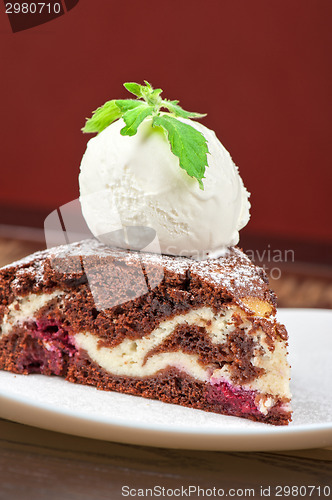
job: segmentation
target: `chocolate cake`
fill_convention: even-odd
[[[221,258],[199,261],[183,257],[175,257],[109,248],[96,240],[92,239],[39,252],[0,270],[0,369],[20,374],[38,373],[64,377],[71,382],[177,404],[197,409],[245,418],[276,425],[286,425],[290,420],[289,366],[287,360],[287,331],[275,318],[275,297],[269,288],[267,278],[263,270],[255,266],[238,247],[229,248]]]

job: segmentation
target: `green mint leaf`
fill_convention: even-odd
[[[150,105],[156,107],[156,111],[159,111],[159,109],[161,105],[161,99],[160,95],[162,91],[162,89],[153,89],[151,85],[147,82],[146,83],[146,87],[142,86],[142,96],[145,101]]]
[[[142,85],[138,84],[134,82],[126,82],[128,83],[124,83],[124,87],[131,93],[135,95],[139,98],[143,97],[142,90]]]
[[[184,169],[189,176],[196,178],[201,189],[203,189],[202,179],[204,178],[205,171],[205,167],[208,166],[207,158],[208,150],[206,138],[201,133],[191,126],[178,120],[171,116],[167,115],[153,116],[153,127],[157,126],[162,127],[165,131],[169,140],[173,154],[179,158],[180,167]]]
[[[94,111],[93,116],[89,119],[87,121],[84,128],[81,130],[85,133],[100,133],[112,123],[123,115],[123,113],[138,106],[142,105],[142,101],[128,99],[126,100],[114,100],[106,102],[103,106]]]
[[[128,82],[123,85],[127,90],[135,95],[139,98],[143,98],[147,103],[151,105],[158,104],[160,101],[159,96],[163,89],[153,89],[149,82],[145,81],[146,86],[138,84],[134,82]]]
[[[185,111],[182,107],[178,105],[178,101],[174,100],[172,101],[165,99],[166,100],[162,100],[161,106],[166,108],[177,117],[188,118],[201,118],[205,116],[207,115],[198,113]]]
[[[143,102],[139,100],[130,99],[126,99],[124,100],[116,100],[115,103],[122,113],[124,113],[137,107],[144,105],[144,102]]]
[[[82,128],[83,133],[99,133],[102,131],[113,122],[118,119],[122,116],[122,112],[117,105],[115,99],[107,102],[102,106],[93,112],[93,116],[89,119],[87,119],[86,123],[83,129]]]
[[[151,85],[148,81],[144,80],[145,86],[146,84],[147,89],[152,91],[153,89]]]
[[[163,91],[161,90],[163,89],[154,89],[151,93],[152,96],[155,97],[159,96]]]
[[[154,107],[146,104],[140,101],[140,106],[135,107],[135,108],[128,111],[123,115],[123,119],[127,125],[121,129],[120,133],[124,136],[126,135],[131,136],[136,135],[138,127],[146,117],[153,115]]]

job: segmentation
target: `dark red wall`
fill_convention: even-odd
[[[169,0],[163,3],[150,1],[80,0],[77,6],[63,16],[39,27],[13,34],[3,9],[0,16],[1,167],[0,204],[53,209],[78,196],[77,176],[80,162],[88,136],[83,136],[80,130],[91,111],[108,99],[127,96],[121,82],[149,80],[154,86],[162,86],[166,97],[179,100],[186,109],[209,113],[202,123],[214,129],[239,166],[244,182],[252,194],[252,219],[249,227],[252,232],[325,241],[332,240],[331,208],[332,186],[331,163],[331,0],[199,0]]]

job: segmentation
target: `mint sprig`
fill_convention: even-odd
[[[135,135],[140,124],[148,117],[152,116],[152,127],[161,127],[168,139],[173,154],[178,157],[180,167],[184,169],[190,177],[196,178],[201,189],[204,189],[202,180],[205,174],[205,169],[208,165],[207,158],[208,150],[207,141],[203,134],[190,125],[176,118],[200,118],[207,115],[186,111],[179,105],[177,100],[169,100],[161,98],[162,89],[154,89],[146,80],[144,86],[133,82],[124,83],[124,87],[131,93],[135,95],[137,99],[112,100],[107,102],[96,110],[91,118],[87,120],[82,132],[87,133],[100,133],[112,123],[120,118],[124,119],[125,125],[120,132],[123,136],[131,136]]]

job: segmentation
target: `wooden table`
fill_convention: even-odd
[[[173,498],[184,489],[181,499],[190,493],[190,498],[207,498],[208,493],[213,493],[213,488],[236,498],[252,496],[277,498],[278,485],[287,489],[280,491],[280,497],[300,497],[304,490],[295,490],[301,486],[312,486],[302,498],[332,498],[332,448],[295,451],[254,453],[192,451],[142,447],[95,440],[52,432],[0,419],[0,500],[75,500],[115,500],[127,497],[121,494],[134,489],[127,498],[140,497],[141,489],[157,487],[164,495],[159,498]],[[274,285],[282,297],[282,306],[293,305],[309,307],[330,306],[331,283],[328,268],[323,271],[312,266],[284,270],[284,276]],[[0,239],[0,266],[41,247],[40,243],[8,239]],[[206,488],[206,497],[190,491],[188,486]],[[296,282],[301,283],[302,302],[295,292],[299,287],[295,287]],[[327,484],[331,489],[330,497],[324,495],[323,488]],[[306,294],[306,283],[310,283],[311,294]],[[293,495],[287,495],[289,487],[293,487]],[[148,490],[146,498],[158,498],[152,495]],[[260,491],[263,486],[265,495]]]

